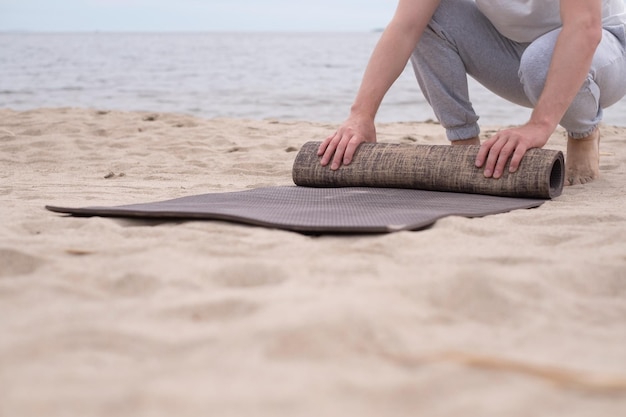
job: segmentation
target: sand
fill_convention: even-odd
[[[0,416],[449,416],[626,416],[626,127],[603,126],[601,178],[591,184],[567,187],[562,196],[538,208],[474,219],[446,217],[427,230],[383,235],[310,237],[290,232],[219,222],[168,222],[68,217],[43,210],[46,204],[71,206],[128,204],[206,193],[291,184],[291,166],[297,150],[305,141],[323,139],[335,125],[302,121],[201,119],[183,115],[67,109],[42,109],[20,112],[0,109]],[[436,123],[378,124],[380,142],[445,143],[443,131]],[[559,129],[546,147],[565,151],[564,132]],[[486,127],[482,135],[488,136],[497,127]]]

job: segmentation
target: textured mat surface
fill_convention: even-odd
[[[475,159],[480,146],[419,145],[384,143],[365,143],[360,145],[351,164],[336,171],[321,166],[317,154],[320,142],[309,142],[304,144],[297,156],[293,166],[293,179],[296,185],[315,187],[340,187],[347,186],[386,187],[485,194],[503,196],[542,198],[554,198],[561,194],[564,182],[564,161],[563,152],[543,149],[531,149],[525,155],[516,173],[508,174],[508,165],[501,179],[485,178],[481,169],[475,167]]]
[[[191,196],[166,201],[110,207],[95,207],[73,208],[46,206],[51,211],[82,216],[96,216],[223,220],[308,233],[377,233],[421,229],[434,223],[437,219],[450,215],[473,217],[504,212],[516,209],[537,207],[546,200],[502,197],[484,195],[404,189],[359,187],[325,188],[315,188],[291,186],[261,188],[238,192],[216,193]]]

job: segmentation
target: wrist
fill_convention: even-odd
[[[377,109],[369,105],[364,105],[356,102],[351,106],[350,113],[350,117],[354,117],[363,119],[374,120],[377,112]]]
[[[356,111],[351,111],[349,116],[348,119],[358,123],[361,124],[374,124],[375,122],[375,117],[370,114],[372,113]]]
[[[548,135],[551,135],[556,129],[558,125],[558,121],[554,121],[552,118],[543,116],[537,115],[533,112],[528,123],[529,124],[535,126],[539,129],[543,131]]]

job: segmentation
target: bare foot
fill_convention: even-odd
[[[568,136],[567,151],[565,169],[565,185],[585,184],[599,177],[599,154],[600,132],[598,127],[589,136],[579,139],[574,139]]]
[[[461,140],[457,140],[451,141],[451,145],[455,146],[464,145],[480,145],[480,142],[479,137],[468,138],[470,139]]]

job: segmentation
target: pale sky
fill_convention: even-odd
[[[384,27],[392,16],[396,5],[396,0],[0,0],[0,31],[24,30],[35,31],[248,31],[367,31]]]

